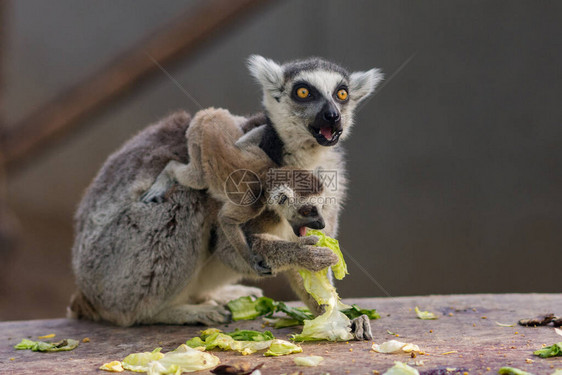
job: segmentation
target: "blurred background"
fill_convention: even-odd
[[[281,61],[316,55],[338,62],[354,71],[380,67],[387,79],[359,112],[353,134],[346,143],[351,188],[341,222],[339,240],[347,252],[350,275],[337,286],[343,297],[453,293],[560,292],[562,229],[562,2],[550,1],[269,1],[247,0],[238,1],[62,0],[0,0],[0,65],[1,69],[0,174],[0,320],[62,317],[74,284],[70,263],[73,213],[84,191],[108,155],[141,129],[178,108],[194,112],[199,108],[175,83],[186,89],[202,106],[226,107],[235,113],[244,114],[260,111],[261,92],[245,68],[245,59],[254,52]],[[270,297],[293,299],[281,279],[260,283]],[[151,58],[170,74],[164,73]]]

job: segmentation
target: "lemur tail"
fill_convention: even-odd
[[[80,291],[76,291],[71,297],[69,306],[67,306],[67,318],[78,319],[83,319],[97,321],[101,320],[101,318],[94,307]]]

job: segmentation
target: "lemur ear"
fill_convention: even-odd
[[[263,91],[268,91],[273,94],[281,90],[283,83],[283,68],[272,60],[263,57],[258,55],[251,55],[248,59],[248,67],[252,76],[255,77],[265,90]]]
[[[371,94],[372,94],[375,88],[383,79],[383,75],[380,69],[372,69],[365,72],[355,72],[350,75],[350,95],[352,99],[358,102],[363,100]]]

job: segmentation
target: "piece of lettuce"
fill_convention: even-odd
[[[540,358],[545,358],[558,356],[562,356],[562,342],[561,342],[548,346],[533,352],[535,353],[532,354],[542,357]]]
[[[242,341],[265,341],[272,340],[275,338],[270,331],[266,331],[262,332],[251,330],[244,330],[236,329],[235,331],[228,333],[224,333],[231,337],[235,340]]]
[[[191,372],[213,368],[220,362],[219,358],[211,354],[193,349],[184,344],[182,344],[176,349],[163,355],[160,359],[149,362],[147,371],[148,375],[158,375],[173,374],[178,375],[184,372]]]
[[[301,353],[303,351],[301,347],[293,343],[283,340],[275,339],[271,344],[268,351],[263,355],[268,356],[279,356],[297,353]]]
[[[234,350],[246,355],[254,353],[258,351],[268,349],[264,355],[269,356],[277,356],[295,353],[302,352],[302,348],[299,346],[287,341],[275,339],[272,333],[268,331],[263,332],[247,330],[238,330],[228,333],[224,333],[216,329],[202,331],[202,336],[193,338],[187,341],[186,345],[192,348],[203,350],[211,350],[217,348],[224,350]]]
[[[267,349],[273,341],[273,339],[263,341],[255,341],[251,340],[245,341],[240,341],[235,339],[228,334],[223,333],[219,331],[207,336],[203,339],[199,337],[191,339],[186,342],[186,345],[192,348],[211,350],[217,348],[224,350],[232,350],[240,352],[244,355],[251,354],[257,351]],[[272,336],[271,332],[267,331],[269,333],[264,335],[263,337]],[[254,338],[258,338],[258,336],[254,336]]]
[[[123,368],[130,371],[137,372],[147,372],[149,363],[160,359],[165,355],[161,353],[161,348],[159,347],[150,352],[134,353],[129,355],[123,359],[122,364]]]
[[[270,298],[266,297],[261,297],[257,298],[249,296],[245,296],[228,302],[227,306],[231,312],[234,321],[243,320],[250,320],[261,316],[273,314],[277,308],[277,302]]]
[[[357,306],[358,305],[352,304],[351,308],[342,310],[342,314],[343,313],[350,319],[354,319],[362,315],[367,315],[370,320],[380,319],[380,315],[377,313],[376,309],[362,309]]]
[[[530,373],[517,368],[509,367],[503,367],[499,369],[498,374],[507,375],[534,375]]]
[[[21,342],[14,346],[15,349],[20,350],[30,350],[38,352],[50,352],[67,351],[75,349],[79,345],[79,341],[71,339],[65,339],[55,343],[51,343],[39,341],[34,341],[23,338]]]
[[[289,318],[264,318],[264,321],[270,325],[274,325],[272,326],[277,329],[289,327],[298,326],[303,324],[303,322],[304,321],[295,319]]]
[[[346,341],[353,339],[350,326],[352,321],[343,313],[339,310],[346,310],[352,308],[341,302],[336,290],[330,281],[328,273],[328,268],[325,269],[317,272],[304,269],[298,271],[303,280],[304,288],[316,301],[320,305],[324,307],[324,313],[312,320],[304,320],[304,324],[303,331],[299,334],[293,336],[294,341],[311,341],[315,340]],[[347,272],[347,268],[342,254],[336,241],[329,238],[319,231],[309,230],[306,235],[317,235],[322,239],[317,243],[332,249],[339,259],[338,263],[332,267],[335,277],[340,279],[344,277]]]
[[[102,370],[110,372],[122,372],[125,370],[124,369],[121,362],[119,361],[111,361],[113,362],[106,363],[99,367],[100,370]]]
[[[438,319],[438,317],[435,313],[428,311],[421,311],[416,305],[415,310],[416,314],[419,319],[426,320],[434,320]]]
[[[323,357],[319,356],[300,356],[294,358],[294,363],[298,366],[303,366],[314,367],[319,365],[324,359]]]
[[[403,363],[398,361],[394,361],[394,366],[388,369],[383,375],[419,375],[419,371],[418,370]]]
[[[329,248],[338,256],[339,260],[337,264],[331,267],[335,278],[339,280],[343,279],[348,273],[347,266],[343,257],[343,255],[339,246],[339,242],[335,239],[331,238],[327,236],[321,231],[317,230],[308,229],[306,235],[309,236],[314,235],[320,238],[316,245],[316,246]]]

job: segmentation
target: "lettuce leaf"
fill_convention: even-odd
[[[67,351],[75,349],[79,345],[79,341],[71,339],[65,339],[55,343],[51,343],[40,341],[34,341],[26,339],[22,339],[22,341],[14,346],[15,349],[20,350],[29,350],[41,352],[50,352]]]
[[[160,359],[149,362],[147,371],[148,375],[180,374],[184,372],[192,372],[212,368],[218,365],[220,361],[219,358],[209,353],[202,352],[191,348],[184,344],[182,344],[174,351],[166,353]]]
[[[419,375],[419,371],[416,369],[409,366],[408,365],[398,361],[394,361],[394,366],[387,370],[383,375]]]
[[[268,356],[279,356],[297,353],[301,353],[303,351],[301,347],[288,341],[276,339],[271,344],[268,351],[263,355]]]
[[[121,362],[119,361],[111,361],[113,362],[106,363],[99,367],[100,370],[102,370],[110,372],[122,372],[125,370],[124,369]]]
[[[306,234],[307,236],[314,235],[319,237],[321,239],[317,242],[316,246],[329,248],[338,256],[339,260],[337,264],[331,267],[335,278],[339,280],[343,279],[348,273],[347,266],[343,257],[343,255],[339,246],[339,242],[335,239],[329,237],[319,230],[308,229]]]
[[[122,364],[123,368],[135,372],[148,372],[148,365],[151,361],[155,361],[160,359],[165,355],[160,352],[162,348],[157,348],[150,352],[134,353],[129,355],[123,359]]]
[[[532,375],[531,373],[521,370],[517,368],[509,367],[503,367],[499,369],[498,374],[509,375]]]
[[[424,320],[434,320],[438,319],[438,317],[435,313],[428,311],[422,311],[416,306],[415,308],[415,312],[418,318]]]
[[[265,341],[272,340],[275,338],[270,331],[266,331],[262,332],[251,330],[243,330],[237,329],[234,331],[226,334],[233,338],[234,340],[241,341]]]
[[[376,309],[362,309],[357,306],[358,305],[353,304],[349,309],[342,310],[342,314],[343,313],[350,319],[354,319],[362,315],[367,315],[370,320],[380,319],[380,315],[377,313]]]
[[[294,358],[294,363],[298,366],[305,366],[314,367],[319,365],[324,359],[323,357],[319,356],[300,356]]]
[[[261,316],[273,314],[276,311],[278,303],[272,299],[267,297],[263,297],[257,298],[249,296],[245,296],[228,302],[227,306],[231,312],[234,321],[243,320],[251,320]]]
[[[542,357],[540,358],[545,358],[558,356],[562,356],[562,342],[561,342],[548,346],[533,352],[535,353],[532,354]]]

